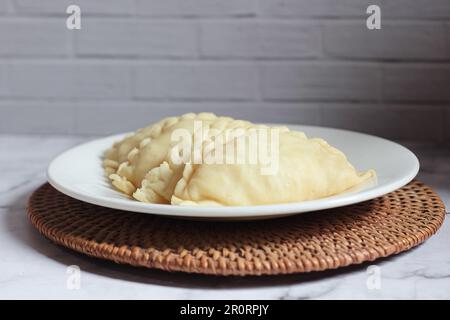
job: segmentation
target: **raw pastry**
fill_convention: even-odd
[[[268,164],[258,160],[256,162],[248,161],[254,152],[251,148],[250,138],[258,129],[272,132],[273,128],[227,117],[219,117],[211,113],[189,114],[178,117],[166,118],[131,135],[116,143],[105,154],[104,167],[107,174],[116,188],[142,202],[178,205],[233,206],[272,204],[311,200],[338,194],[362,182],[375,174],[372,170],[364,173],[358,173],[348,161],[343,153],[319,138],[308,139],[304,133],[292,131],[286,128],[277,128],[277,135],[267,139],[267,152],[276,150],[277,169],[269,174],[263,174]],[[172,138],[177,129],[182,129],[195,141],[200,130],[202,151],[199,156],[200,162],[193,161],[192,154],[187,162],[174,161],[174,154],[178,155],[179,144]],[[245,161],[238,163],[218,163],[206,161],[219,154],[236,156],[238,141],[244,141],[242,152]],[[190,151],[195,152],[192,144]]]
[[[175,169],[167,167],[170,162],[170,150],[176,145],[172,141],[172,134],[179,129],[184,129],[188,134],[194,135],[194,124],[200,122],[204,130],[215,129],[221,131],[234,128],[244,128],[252,126],[250,122],[239,120],[235,120],[229,117],[218,117],[211,113],[201,113],[197,114],[189,113],[178,117],[166,118],[153,125],[141,129],[117,143],[106,152],[104,163],[105,171],[109,176],[114,186],[121,191],[143,202],[164,203],[170,203],[171,198],[175,184],[181,176],[183,167]],[[174,185],[165,186],[170,183]]]

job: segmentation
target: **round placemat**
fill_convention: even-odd
[[[34,192],[29,201],[28,214],[33,225],[43,234],[56,243],[88,255],[130,265],[167,270],[220,275],[254,275],[298,273],[336,268],[384,257],[407,250],[433,235],[444,222],[445,208],[439,196],[421,182],[414,181],[404,187],[380,198],[350,206],[317,212],[304,213],[294,216],[269,220],[231,222],[191,221],[152,215],[126,212],[93,205],[76,200],[59,192],[46,183]]]

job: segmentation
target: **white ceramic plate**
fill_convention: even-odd
[[[375,169],[377,173],[377,179],[373,179],[341,194],[334,196],[316,200],[293,203],[253,206],[215,207],[200,207],[178,206],[142,203],[128,198],[113,188],[104,174],[102,166],[102,158],[104,151],[125,134],[117,135],[95,140],[75,147],[61,154],[50,163],[48,170],[48,179],[51,185],[63,193],[79,200],[106,207],[136,212],[193,218],[222,219],[259,219],[276,217],[349,205],[378,197],[402,187],[415,177],[419,169],[419,161],[413,153],[399,144],[377,137],[365,134],[343,130],[308,126],[288,125],[291,129],[305,132],[308,137],[321,137],[345,153],[352,164],[360,171]]]

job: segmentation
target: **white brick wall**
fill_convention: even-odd
[[[379,93],[380,81],[379,69],[376,65],[370,64],[339,62],[315,62],[283,62],[267,63],[261,66],[261,88],[263,99],[268,100],[292,101],[299,100],[334,101],[348,101],[352,100],[365,101],[379,100]]]
[[[94,0],[96,1],[88,0],[44,0],[10,0],[14,2],[16,12],[21,15],[34,15],[38,16],[47,15],[53,15],[64,16],[68,6],[72,4],[77,4],[82,8],[83,14],[104,16],[117,15],[122,16],[133,15],[136,11],[135,0]]]
[[[320,24],[315,22],[279,21],[255,21],[253,19],[236,22],[237,21],[210,21],[202,23],[200,32],[201,36],[200,48],[202,57],[209,58],[281,58],[313,58],[321,56],[321,51]]]
[[[318,18],[327,17],[337,17],[341,18],[356,17],[364,17],[367,8],[369,4],[380,4],[379,0],[375,1],[365,0],[314,0],[314,3],[310,0],[260,0],[261,4],[260,9],[263,14],[268,16],[283,17],[314,17]]]
[[[446,0],[382,0],[381,2],[385,10],[387,17],[404,18],[411,18],[422,19],[431,18],[444,19],[448,20],[450,13],[450,2]]]
[[[444,115],[443,121],[444,123],[444,127],[443,125],[444,131],[444,138],[442,139],[448,143],[450,140],[450,130],[447,129],[450,127],[450,108],[446,108]]]
[[[198,52],[198,37],[197,26],[194,22],[188,21],[174,21],[170,22],[164,21],[135,20],[129,19],[109,19],[87,18],[83,20],[82,32],[75,33],[75,51],[78,56],[99,56],[124,57],[183,58],[183,57],[190,58],[196,57]]]
[[[5,0],[7,1],[1,1],[0,4],[0,15],[7,14],[5,13],[9,12],[10,5],[9,0]]]
[[[286,17],[304,17],[327,18],[346,18],[365,17],[366,8],[371,4],[378,5],[382,8],[383,17],[392,18],[410,18],[419,20],[426,19],[448,19],[450,15],[450,2],[447,0],[314,0],[314,2],[310,0],[258,0],[262,2],[261,11],[262,13],[269,16]]]
[[[194,100],[255,100],[257,96],[257,69],[253,66],[246,63],[237,63],[229,62],[225,63],[193,62],[185,63],[172,62],[168,63],[160,63],[149,65],[143,65],[135,68],[135,80],[133,84],[135,96],[140,99],[147,98],[151,99]]]
[[[438,106],[434,106],[430,105],[426,106],[409,104],[395,104],[388,103],[384,104],[366,104],[363,109],[359,104],[330,104],[325,106],[322,110],[322,124],[327,126],[338,127],[348,127],[355,130],[375,134],[382,132],[384,136],[390,137],[401,140],[411,140],[411,137],[416,137],[416,139],[428,141],[442,141],[444,130],[443,110]],[[417,131],[417,136],[411,133],[412,129]]]
[[[211,17],[234,16],[247,16],[256,14],[257,2],[258,0],[178,0],[136,0],[136,11],[138,15],[143,15],[156,17],[160,16],[193,17]]]
[[[426,106],[426,102],[450,102],[450,64],[432,64],[428,63],[418,64],[407,64],[387,64],[382,67],[383,79],[383,99],[386,101],[398,101],[423,102]]]
[[[356,59],[371,59],[375,60],[379,59],[418,60],[448,60],[450,56],[450,48],[448,45],[448,30],[445,23],[440,21],[424,22],[385,22],[382,26],[382,32],[374,31],[361,27],[362,21],[334,21],[324,23],[323,36],[324,50],[325,54],[333,58]]]
[[[67,56],[68,52],[68,30],[60,27],[59,21],[48,21],[40,19],[31,20],[27,19],[7,17],[9,18],[0,19],[0,57],[40,57],[45,56],[60,57]]]
[[[90,99],[129,99],[131,96],[131,68],[123,65],[109,64],[83,63],[66,61],[57,63],[41,62],[34,63],[22,62],[17,62],[6,64],[6,75],[7,83],[3,97],[14,99],[67,99],[71,100]]]
[[[130,130],[156,120],[161,117],[191,111],[208,111],[258,121],[299,123],[347,128],[403,140],[420,140],[437,143],[450,142],[450,0],[95,0],[0,0],[0,132],[30,133],[101,134]],[[70,31],[65,28],[66,6],[77,3],[82,9],[82,30]],[[379,4],[382,11],[382,30],[370,31],[365,27],[366,9],[369,4]]]
[[[1,65],[0,63],[0,98],[6,96],[8,83],[7,72],[8,74],[7,66],[5,65]],[[4,116],[3,111],[0,115],[0,119],[1,118]]]

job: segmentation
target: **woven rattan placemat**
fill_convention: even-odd
[[[222,275],[251,275],[296,273],[331,269],[372,260],[405,251],[427,239],[437,231],[444,221],[445,209],[440,197],[422,182],[414,181],[404,187],[381,198],[350,206],[270,220],[234,222],[189,221],[145,214],[133,213],[96,206],[73,199],[59,192],[46,183],[34,192],[29,201],[28,214],[34,226],[43,234],[56,243],[88,255],[127,264],[167,270]]]

